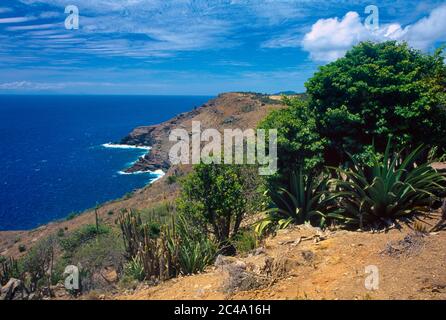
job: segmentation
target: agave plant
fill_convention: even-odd
[[[313,223],[317,222],[321,225],[323,225],[327,216],[327,211],[331,211],[333,202],[339,195],[330,192],[328,184],[329,180],[328,176],[324,174],[316,176],[310,174],[306,174],[300,169],[291,174],[290,183],[289,188],[281,187],[277,189],[270,189],[269,194],[274,205],[274,207],[266,211],[267,217],[256,224],[255,230],[258,235],[261,235],[271,228],[276,226],[282,229],[287,227],[292,223],[296,224]]]
[[[351,157],[353,165],[350,169],[344,170],[340,168],[336,168],[340,178],[333,179],[329,182],[337,187],[343,194],[337,193],[343,198],[340,202],[342,213],[330,213],[329,217],[340,219],[347,223],[363,228],[363,226],[379,222],[388,223],[389,220],[419,212],[427,212],[430,203],[444,188],[446,180],[444,176],[431,167],[428,162],[417,166],[416,161],[425,150],[421,145],[403,159],[401,153],[391,154],[391,145],[390,140],[382,158],[371,165],[365,165],[357,162]]]
[[[204,233],[199,230],[180,214],[177,216],[173,226],[173,232],[168,233],[168,240],[167,245],[171,254],[177,256],[180,269],[182,274],[192,274],[203,271],[205,267],[211,264],[214,260],[217,250],[217,244]]]

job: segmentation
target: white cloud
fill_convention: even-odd
[[[280,48],[293,47],[297,47],[300,45],[301,41],[301,37],[297,33],[289,33],[285,35],[275,38],[270,39],[262,43],[261,46],[263,48]]]
[[[55,24],[38,24],[36,25],[29,25],[17,26],[13,26],[6,28],[6,30],[11,31],[22,31],[33,30],[50,29],[55,27],[57,25]]]
[[[12,17],[8,18],[0,18],[0,24],[6,24],[21,23],[30,21],[36,19],[33,17]]]
[[[59,89],[64,87],[64,85],[62,84],[46,83],[40,83],[25,81],[14,81],[16,82],[12,82],[0,83],[0,90],[24,90],[22,89],[29,90],[42,90]]]
[[[423,18],[413,25],[410,25],[405,28],[405,35],[404,40],[406,40],[414,46],[421,49],[427,49],[431,46],[436,42],[441,41],[446,41],[446,4],[433,10],[428,17]]]
[[[332,61],[344,55],[346,51],[359,42],[368,40],[375,41],[395,40],[402,41],[406,41],[412,46],[419,49],[427,50],[437,42],[446,40],[446,4],[435,9],[426,17],[404,28],[398,23],[383,25],[377,31],[368,30],[362,22],[358,13],[354,12],[349,12],[341,19],[336,18],[322,19],[318,20],[312,27],[310,32],[305,35],[301,43],[303,49],[309,52],[311,59],[318,61]]]

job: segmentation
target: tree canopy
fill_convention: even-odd
[[[390,136],[393,140],[396,148],[414,148],[421,144],[444,147],[446,143],[446,91],[446,69],[441,50],[437,50],[432,56],[411,48],[405,43],[390,41],[382,43],[363,42],[353,48],[342,58],[322,67],[306,84],[307,92],[309,96],[309,107],[315,114],[319,134],[329,142],[325,153],[327,162],[331,164],[342,163],[346,158],[346,152],[367,158],[367,147],[374,143],[378,152],[383,152]]]
[[[422,144],[444,150],[446,146],[446,69],[441,49],[432,54],[424,54],[410,47],[406,44],[391,41],[382,43],[363,42],[353,48],[342,58],[321,67],[306,84],[307,98],[283,98],[287,108],[270,113],[259,127],[267,129],[278,128],[279,176],[284,183],[291,172],[301,165],[307,172],[325,165],[339,166],[350,160],[349,154],[359,161],[371,163],[382,155],[390,137],[396,150],[411,150]]]

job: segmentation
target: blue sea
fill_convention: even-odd
[[[62,219],[74,212],[80,212],[101,203],[121,197],[127,193],[144,186],[159,176],[149,173],[126,175],[119,173],[148,151],[143,149],[105,148],[103,144],[118,142],[137,126],[156,124],[169,119],[182,112],[188,111],[205,103],[211,97],[195,96],[50,96],[32,95],[28,96],[0,95],[0,230],[19,230],[33,228],[53,220]]]

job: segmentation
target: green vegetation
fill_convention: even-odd
[[[390,41],[382,43],[365,42],[356,46],[342,58],[323,67],[306,83],[307,95],[305,99],[284,97],[283,102],[289,107],[270,113],[259,126],[266,129],[278,128],[279,171],[277,176],[269,179],[269,191],[273,206],[267,218],[257,224],[257,232],[266,231],[272,226],[284,227],[291,223],[309,222],[319,225],[329,219],[335,218],[348,224],[363,225],[376,224],[377,219],[393,219],[403,215],[414,213],[421,206],[425,207],[428,200],[436,196],[444,186],[442,176],[429,166],[427,160],[436,157],[442,159],[446,145],[445,131],[446,127],[446,68],[441,49],[431,55],[424,54],[403,44]],[[325,166],[336,167],[330,180],[322,174]],[[386,143],[390,138],[395,142],[391,146]],[[427,148],[418,148],[423,143]]]
[[[119,232],[116,230],[111,230],[106,233],[102,233],[97,237],[86,242],[69,255],[65,254],[62,265],[64,268],[68,265],[78,265],[81,277],[81,290],[87,292],[91,290],[104,288],[110,285],[102,276],[98,277],[100,275],[108,268],[120,272],[125,261],[123,254],[124,250],[122,242]],[[58,273],[62,278],[63,274]]]
[[[188,221],[184,216],[179,215],[176,219],[175,232],[169,239],[168,246],[171,252],[178,252],[178,256],[180,269],[183,274],[191,274],[201,272],[210,264],[214,261],[217,249],[217,245],[204,233],[198,228],[194,226],[192,222]]]
[[[39,242],[30,249],[20,262],[21,266],[22,274],[23,279],[29,289],[30,292],[34,292],[40,287],[45,285],[49,286],[51,283],[54,260],[55,247],[57,242],[54,237],[49,237],[39,241]]]
[[[170,175],[172,176],[168,176],[167,179],[167,183],[170,185],[175,184],[177,182],[178,178],[176,175]]]
[[[110,232],[110,228],[106,226],[102,225],[96,226],[98,225],[85,225],[71,234],[60,240],[60,244],[61,248],[65,251],[65,253],[69,255],[82,245],[91,240],[96,238],[97,236],[102,234],[106,234]]]
[[[326,144],[326,140],[322,138],[318,132],[316,121],[316,116],[313,111],[309,108],[307,101],[300,98],[290,98],[284,97],[283,101],[289,108],[272,111],[259,125],[260,129],[278,129],[278,135],[277,143],[278,147],[278,176],[269,179],[278,184],[288,185],[291,174],[297,171],[301,168],[308,172],[316,171],[323,167],[323,155]]]
[[[244,229],[242,229],[238,234],[233,237],[232,241],[238,253],[247,253],[253,250],[257,247],[258,242],[258,238],[256,234],[252,229],[248,228]]]
[[[380,43],[364,42],[354,47],[342,58],[322,67],[306,84],[309,97],[309,108],[315,113],[318,132],[322,138],[328,141],[325,152],[325,160],[328,165],[337,165],[349,160],[347,152],[357,159],[368,160],[375,155],[370,153],[370,146],[374,144],[377,152],[383,153],[389,137],[393,138],[395,150],[412,150],[420,145],[445,147],[446,114],[445,110],[446,100],[446,69],[441,49],[432,55],[424,54],[404,44],[391,41]]]
[[[124,273],[128,278],[139,281],[143,281],[146,277],[143,263],[140,257],[138,256],[134,256],[136,257],[133,257],[125,264],[124,269]]]
[[[201,164],[195,166],[189,175],[182,177],[180,171],[167,178],[167,185],[180,184],[181,193],[175,204],[166,202],[141,210],[123,210],[117,215],[116,226],[103,225],[96,208],[94,225],[87,225],[69,233],[62,228],[53,236],[40,241],[28,250],[22,244],[18,251],[27,253],[18,261],[0,257],[0,283],[4,283],[12,276],[22,279],[30,292],[63,280],[64,267],[71,264],[80,266],[83,291],[109,285],[100,281],[103,271],[112,268],[123,282],[149,281],[155,283],[180,275],[201,272],[214,261],[217,254],[248,253],[257,247],[261,237],[278,228],[307,223],[324,228],[333,221],[347,227],[378,228],[389,225],[392,220],[420,213],[428,213],[432,202],[445,195],[446,178],[429,165],[434,159],[444,160],[446,144],[446,69],[441,50],[429,56],[397,42],[374,43],[364,42],[353,48],[342,58],[321,68],[306,84],[307,94],[294,97],[282,97],[286,108],[271,112],[258,126],[264,129],[278,129],[278,173],[271,177],[260,177],[255,166]],[[265,214],[260,221],[246,221],[259,211]],[[256,95],[265,103],[278,103],[263,95]],[[252,112],[251,104],[241,107],[242,112]],[[74,213],[66,218],[71,219],[79,214]],[[123,199],[132,197],[130,192]]]
[[[60,238],[65,236],[65,230],[63,228],[59,228],[58,233],[57,231],[57,236],[60,237]]]
[[[346,223],[361,227],[375,223],[410,215],[417,212],[428,212],[430,203],[442,193],[446,184],[446,178],[433,169],[426,163],[416,166],[416,160],[420,158],[425,148],[419,147],[404,158],[399,154],[390,155],[391,144],[388,143],[383,159],[377,161],[372,165],[360,163],[352,159],[354,166],[346,170],[336,168],[342,178],[333,179],[332,183],[340,189],[339,193],[342,197],[340,204],[343,211],[339,214],[331,214],[332,217],[338,218]]]
[[[299,224],[309,223],[316,224],[323,226],[328,212],[334,213],[336,203],[335,200],[340,195],[330,192],[329,177],[325,174],[316,175],[310,174],[304,174],[302,168],[296,172],[291,173],[289,185],[285,187],[278,187],[278,189],[270,189],[269,191],[273,206],[274,207],[266,211],[267,217],[256,224],[256,233],[261,236],[268,232],[277,225],[280,228],[286,228],[290,223]]]
[[[258,186],[247,177],[253,174],[252,170],[240,166],[208,164],[195,165],[193,172],[182,181],[182,192],[178,202],[178,212],[190,221],[194,221],[206,233],[208,229],[215,238],[222,252],[227,253],[232,253],[234,249],[230,242],[231,237],[237,234],[244,216],[249,210],[256,206],[258,198],[252,196],[254,191]]]
[[[152,223],[161,225],[171,222],[172,215],[174,215],[176,211],[175,205],[169,202],[161,202],[149,208],[138,210],[132,209],[136,212],[141,216],[142,221],[145,223]],[[123,212],[127,210],[121,211]]]
[[[370,150],[373,143],[377,153],[383,153],[389,137],[393,138],[395,150],[412,150],[421,144],[431,147],[436,147],[444,151],[446,140],[444,133],[446,129],[446,91],[446,67],[440,50],[433,55],[427,55],[396,42],[373,43],[366,42],[358,45],[348,52],[345,57],[322,67],[306,84],[308,96],[305,100],[298,98],[283,98],[288,108],[272,112],[260,125],[261,128],[278,128],[279,172],[283,181],[294,171],[301,167],[307,171],[318,170],[325,165],[337,166],[346,164],[350,159],[347,152],[359,161],[373,162],[373,157],[378,156]]]
[[[138,281],[142,278],[146,280],[154,280],[152,279],[165,280],[176,276],[179,274],[190,274],[203,271],[205,267],[213,261],[216,253],[216,245],[207,236],[181,216],[173,217],[171,223],[162,225],[160,232],[156,235],[150,232],[150,223],[143,223],[140,214],[133,211],[126,212],[122,212],[119,218],[119,223],[123,236],[126,255],[128,261],[125,268],[127,276],[131,276]],[[141,274],[141,268],[143,271],[143,277]]]
[[[1,256],[0,257],[0,286],[4,286],[9,280],[11,278],[18,278],[19,274],[19,270],[17,261],[16,260],[12,258],[8,258]]]

